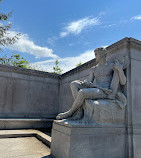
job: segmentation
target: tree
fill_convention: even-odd
[[[2,64],[6,65],[19,67],[28,68],[28,64],[29,62],[25,59],[22,57],[20,57],[20,54],[14,54],[16,55],[12,55],[12,56],[8,58],[7,55],[5,55],[1,58],[0,59],[0,64]]]
[[[12,23],[9,23],[8,20],[11,16],[12,14],[12,12],[7,13],[9,14],[0,13],[0,44],[1,48],[0,46],[0,50],[2,53],[2,49],[1,47],[3,47],[14,44],[19,39],[20,33],[16,34],[18,35],[12,36],[14,37],[9,36],[9,31],[12,25]],[[19,54],[15,54],[9,57],[6,56],[8,55],[2,55],[4,56],[0,58],[0,64],[3,64],[13,66],[22,67],[27,68],[28,61],[22,57],[21,58]],[[1,3],[2,0],[0,0]]]
[[[83,64],[80,62],[75,66],[77,67]]]
[[[8,32],[12,25],[12,23],[9,23],[8,20],[11,16],[12,14],[12,12],[7,13],[9,14],[0,13],[0,45],[4,47],[8,45],[14,44],[19,38],[20,34],[19,32],[16,36],[10,37]],[[0,51],[2,51],[2,48],[0,48]],[[1,3],[2,0],[0,0]]]
[[[59,65],[59,61],[57,59],[55,62],[55,66],[53,68],[54,71],[52,72],[58,74],[62,74],[62,70],[63,71],[59,66],[58,63]]]

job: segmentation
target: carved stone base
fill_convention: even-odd
[[[104,126],[92,125],[72,124],[68,122],[54,121],[52,132],[51,153],[55,158],[125,158],[126,156],[126,136],[125,131],[126,133],[125,127],[120,126],[116,126],[116,127],[108,125]]]
[[[125,116],[125,107],[123,108],[119,107],[118,104],[114,102],[114,100],[103,99],[95,100],[86,99],[84,104],[83,106],[84,114],[84,118],[83,118],[86,122],[95,122],[99,124],[101,123],[105,123],[120,124],[124,124]]]

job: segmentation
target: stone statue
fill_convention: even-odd
[[[124,63],[124,58],[122,62],[117,59],[116,58],[114,62],[107,62],[106,60],[106,56],[107,52],[106,48],[101,47],[94,50],[97,64],[96,66],[91,68],[89,77],[87,80],[81,81],[78,80],[71,82],[71,88],[74,99],[74,102],[71,109],[69,111],[62,113],[58,114],[56,118],[60,120],[61,119],[65,119],[70,118],[74,120],[80,119],[84,119],[90,122],[95,120],[99,117],[101,120],[101,117],[106,117],[100,122],[106,122],[103,120],[107,120],[108,115],[113,118],[111,122],[119,122],[120,117],[123,117],[122,108],[123,110],[126,105],[127,100],[120,87],[126,84],[126,77],[123,69],[125,68]],[[118,110],[120,114],[118,117],[118,121],[115,121],[115,119],[114,115],[115,115],[115,117]],[[109,107],[110,114],[106,113],[106,111]],[[101,113],[104,108],[104,114]],[[96,114],[96,111],[100,111],[98,112]]]

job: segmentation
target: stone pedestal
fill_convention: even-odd
[[[69,123],[69,124],[57,121],[54,121],[52,132],[51,153],[55,158],[122,158],[126,157],[126,132],[125,127],[121,126],[112,126],[108,125],[104,126],[96,125],[81,125],[76,123],[74,124]]]

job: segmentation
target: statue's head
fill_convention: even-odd
[[[101,58],[106,58],[106,52],[107,52],[106,48],[102,47],[98,47],[100,48],[96,48],[94,51],[97,63]]]

